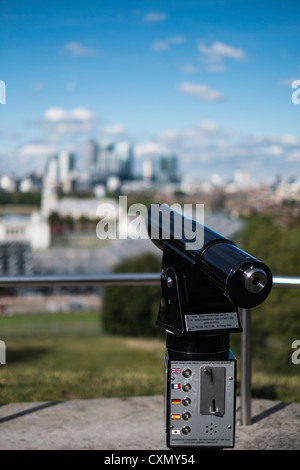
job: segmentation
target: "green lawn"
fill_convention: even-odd
[[[99,313],[81,313],[61,314],[17,315],[10,317],[0,317],[0,339],[6,343],[6,365],[0,365],[0,403],[112,397],[164,394],[164,341],[160,340],[116,337],[104,335],[101,331]],[[262,363],[253,362],[252,373],[252,396],[287,401],[300,401],[299,375],[293,375],[265,371]],[[239,352],[236,344],[232,351],[238,358]],[[239,393],[239,383],[236,391]]]
[[[146,340],[101,336],[98,314],[43,314],[39,315],[18,315],[0,318],[1,339],[6,343],[6,365],[0,366],[0,402],[36,401],[125,396],[163,394],[164,374],[164,342],[156,340]]]

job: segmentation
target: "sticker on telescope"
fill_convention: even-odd
[[[177,383],[173,384],[172,385],[172,389],[181,389],[181,384],[175,384]]]
[[[180,420],[181,419],[181,415],[179,414],[172,414],[171,417],[172,420]]]
[[[172,399],[171,402],[173,405],[177,405],[181,404],[181,400],[179,399]]]
[[[172,368],[172,374],[180,374],[181,373],[181,369],[179,368]]]
[[[174,428],[171,432],[173,435],[180,435],[180,430],[178,429],[175,430]]]
[[[203,314],[191,314],[185,316],[186,328],[188,332],[192,331],[219,330],[217,329],[234,330],[240,328],[238,317],[236,310],[231,312],[226,312]]]

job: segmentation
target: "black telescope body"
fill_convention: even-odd
[[[187,326],[183,323],[184,315],[202,313],[212,313],[221,309],[231,311],[237,307],[252,308],[263,302],[268,295],[272,287],[272,274],[268,266],[237,247],[233,242],[198,222],[188,219],[165,204],[152,204],[148,211],[148,233],[153,242],[163,251],[163,264],[162,281],[165,276],[169,277],[168,284],[176,283],[179,303],[181,308],[181,313],[170,312],[172,303],[174,311],[175,306],[171,299],[162,298],[158,323],[162,326],[167,323],[172,328],[183,333]],[[167,289],[162,288],[168,293]]]
[[[171,448],[221,448],[234,446],[235,421],[236,360],[230,349],[229,339],[230,333],[241,331],[238,311],[238,307],[251,308],[260,304],[268,295],[272,286],[272,275],[270,269],[263,263],[240,249],[230,240],[195,221],[188,219],[165,204],[152,204],[148,211],[148,233],[153,242],[162,250],[161,296],[157,324],[166,329],[166,389],[165,398],[167,446]]]

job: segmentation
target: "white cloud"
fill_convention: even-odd
[[[116,123],[114,124],[108,125],[103,128],[102,131],[105,135],[110,135],[110,136],[122,134],[125,132],[125,125],[122,123]]]
[[[167,18],[167,14],[162,12],[150,12],[144,16],[144,19],[145,21],[150,23],[155,22],[161,22],[166,20]]]
[[[198,44],[198,50],[201,54],[201,59],[204,63],[207,71],[212,72],[223,72],[226,68],[223,62],[228,59],[230,60],[241,61],[246,58],[246,54],[244,50],[237,48],[219,41],[215,41],[209,46],[202,44],[203,43]]]
[[[173,36],[175,37],[170,37],[164,40],[159,40],[155,41],[151,44],[151,48],[156,51],[160,51],[169,49],[172,46],[177,46],[183,44],[186,40],[184,36]]]
[[[209,56],[217,60],[224,58],[229,58],[235,60],[243,60],[246,56],[244,51],[225,44],[221,42],[214,42],[208,47],[201,44],[198,45],[198,50],[204,54]]]
[[[279,145],[290,146],[299,145],[299,140],[294,136],[290,134],[255,134],[252,138],[251,143],[262,145]]]
[[[168,149],[164,144],[157,142],[148,142],[143,144],[139,144],[134,147],[134,155],[138,158],[140,158],[148,156],[155,156],[163,154],[168,153]]]
[[[55,134],[68,134],[86,132],[90,131],[96,122],[97,120],[95,116],[92,111],[87,108],[81,107],[70,110],[66,110],[62,108],[56,107],[51,107],[46,110],[43,118],[41,121],[41,123],[45,128],[48,131]]]
[[[183,66],[182,67],[182,71],[185,73],[190,74],[194,74],[199,72],[198,68],[192,65],[187,64]]]
[[[218,101],[224,99],[224,95],[220,92],[211,88],[205,84],[197,84],[186,82],[179,85],[179,90],[183,93],[189,94],[196,97],[199,101]]]
[[[300,161],[300,142],[295,136],[288,134],[274,135],[270,134],[245,136],[233,131],[221,127],[214,121],[205,120],[185,129],[167,129],[156,136],[152,141],[136,147],[136,155],[140,157],[177,154],[184,174],[193,178],[205,178],[208,174],[217,173],[229,179],[235,170],[240,169],[248,171],[255,177],[266,178],[272,177],[290,164],[289,169],[293,163]]]
[[[166,41],[159,40],[154,42],[151,45],[151,49],[155,51],[160,51],[169,49],[169,43]]]
[[[179,35],[178,36],[170,37],[168,40],[169,43],[174,45],[178,45],[183,44],[186,40],[187,39],[183,36]]]
[[[38,92],[39,91],[45,88],[45,83],[43,82],[35,82],[33,85],[33,90]]]
[[[287,154],[287,160],[290,161],[300,161],[300,151],[299,149],[295,149],[293,150]]]
[[[216,122],[207,120],[200,122],[194,126],[183,130],[172,130],[172,129],[161,132],[156,139],[157,143],[166,146],[171,153],[191,151],[202,148],[211,144],[211,138],[215,144],[215,141],[224,142],[230,137],[230,133],[221,129]]]
[[[72,57],[91,56],[95,56],[99,54],[99,52],[97,49],[85,47],[81,43],[75,42],[69,42],[69,43],[65,45],[63,49]]]
[[[22,146],[19,150],[19,155],[22,157],[43,157],[48,156],[57,152],[58,149],[57,149],[56,145],[49,143],[27,143]]]

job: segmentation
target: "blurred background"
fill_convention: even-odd
[[[237,242],[240,247],[267,263],[275,275],[300,275],[300,150],[298,88],[300,77],[299,45],[300,39],[299,16],[300,6],[297,2],[216,0],[186,1],[70,1],[1,0],[0,21],[0,274],[96,274],[114,272],[160,272],[161,253],[148,239],[100,240],[96,234],[100,205],[109,203],[116,211],[119,230],[128,214],[118,210],[119,195],[127,196],[129,204],[159,202],[186,204],[204,204],[206,225]],[[164,336],[155,324],[160,295],[159,286],[127,288],[0,288],[0,337],[7,345],[7,364],[1,367],[0,382],[1,402],[140,395],[163,393]],[[300,338],[300,291],[274,288],[264,305],[253,310],[253,396],[299,402],[299,365],[292,362],[292,342]],[[232,349],[239,359],[240,335],[232,335]]]

